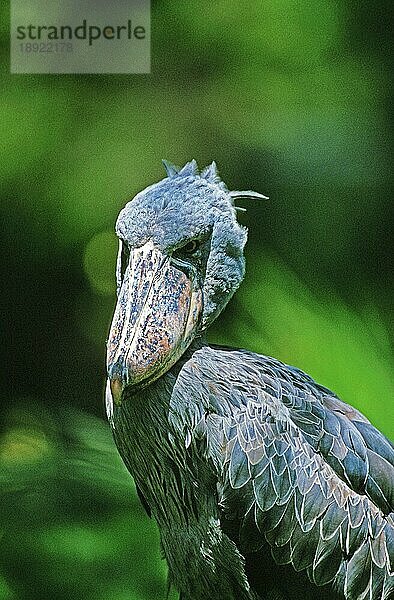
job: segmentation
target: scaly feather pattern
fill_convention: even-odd
[[[304,571],[316,586],[329,585],[347,600],[386,600],[394,596],[394,494],[394,450],[392,444],[359,413],[301,371],[275,360],[246,351],[204,346],[193,354],[179,372],[170,403],[170,422],[175,436],[182,435],[186,447],[203,455],[217,476],[219,501],[223,518],[236,524],[236,542],[245,556],[253,555],[268,542],[277,565],[289,564],[297,571]]]

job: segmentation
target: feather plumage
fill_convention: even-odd
[[[108,342],[107,413],[121,457],[134,477],[143,504],[159,525],[162,551],[169,565],[169,581],[180,591],[182,600],[263,600],[335,600],[386,600],[394,595],[394,447],[364,416],[298,369],[250,352],[204,345],[201,335],[226,305],[244,277],[244,249],[248,232],[236,220],[235,198],[265,198],[253,191],[229,191],[213,162],[200,173],[194,159],[180,169],[163,160],[168,177],[140,192],[120,213],[116,229],[122,245],[117,274],[119,298]]]
[[[218,466],[216,474],[221,484],[220,504],[225,518],[239,516],[243,499],[252,495],[253,506],[244,505],[245,515],[240,522],[240,538],[244,552],[253,553],[260,543],[268,542],[277,561],[290,563],[296,571],[306,571],[311,581],[319,586],[344,584],[342,592],[347,600],[386,598],[392,583],[390,560],[394,530],[388,513],[393,511],[394,451],[390,443],[357,412],[302,373],[275,360],[244,351],[228,350],[206,346],[196,351],[180,372],[172,394],[170,406],[170,422],[177,435],[189,431],[193,441],[194,433],[192,423],[198,421],[208,442],[205,447],[206,457]],[[209,419],[216,410],[206,383],[220,381],[221,415],[216,415],[214,432]],[[384,448],[385,458],[374,452],[381,444]],[[202,433],[192,444],[198,451]],[[213,434],[218,441],[214,446],[208,444]],[[239,368],[243,373],[242,384],[239,378]]]

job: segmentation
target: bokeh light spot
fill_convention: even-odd
[[[15,427],[5,432],[0,441],[0,463],[6,465],[20,463],[31,463],[42,459],[51,453],[51,449],[45,435],[42,431],[33,430],[23,427]]]

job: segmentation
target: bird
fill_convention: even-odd
[[[288,600],[307,599],[386,600],[394,597],[394,445],[359,412],[301,370],[270,357],[243,349],[207,344],[206,331],[227,304],[244,278],[247,229],[237,221],[237,198],[263,199],[264,195],[251,191],[230,191],[220,177],[215,162],[200,171],[194,159],[180,168],[163,160],[167,176],[137,194],[119,213],[116,225],[119,247],[116,265],[117,300],[107,342],[106,411],[118,451],[135,482],[138,494],[147,512],[159,525],[161,551],[168,564],[168,585],[176,590],[181,600]]]

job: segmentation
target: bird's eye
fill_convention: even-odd
[[[175,259],[189,263],[199,257],[199,253],[197,251],[200,249],[202,242],[200,239],[193,239],[195,240],[190,240],[183,245],[175,249],[172,256]]]
[[[187,254],[192,254],[199,248],[200,244],[198,240],[192,240],[190,241],[180,248],[181,251]]]

